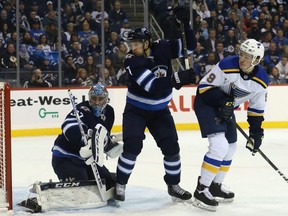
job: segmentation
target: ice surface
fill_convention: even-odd
[[[236,195],[234,202],[227,204],[220,204],[215,213],[205,211],[192,206],[191,201],[186,203],[173,203],[167,192],[166,186],[163,180],[164,170],[162,162],[163,158],[153,139],[149,133],[147,133],[142,152],[137,159],[137,163],[127,186],[126,195],[126,199],[119,208],[109,206],[97,209],[70,211],[51,211],[32,215],[79,216],[88,216],[92,215],[103,216],[114,215],[121,216],[123,215],[144,216],[173,216],[177,215],[184,216],[202,216],[207,215],[220,216],[253,216],[267,215],[288,216],[288,184],[260,155],[252,156],[250,152],[245,148],[245,140],[242,135],[238,132],[238,147],[229,173],[225,182]],[[50,179],[57,182],[57,178],[52,169],[51,164],[51,149],[55,136],[47,136],[43,137],[29,137],[13,138],[12,143],[13,161],[13,195],[14,211],[9,213],[9,215],[31,215],[17,208],[15,204],[25,199],[29,196],[29,186],[37,181],[47,182]],[[181,146],[182,174],[180,186],[193,193],[196,187],[197,177],[199,174],[203,156],[207,150],[207,139],[201,139],[199,131],[179,131],[179,142]],[[287,158],[288,150],[288,129],[266,129],[263,143],[262,150],[269,158],[287,177],[288,175],[288,162]],[[114,173],[116,169],[117,159],[110,159],[104,163]]]

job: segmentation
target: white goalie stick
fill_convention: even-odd
[[[269,164],[288,184],[288,179],[278,168],[262,151],[263,150],[258,149],[257,151]],[[251,139],[239,125],[235,122],[236,126],[239,131],[246,139],[248,141],[252,143],[254,142]]]
[[[100,176],[97,166],[97,164],[95,160],[92,161],[91,166],[97,185],[102,201],[107,201],[106,194],[106,188],[103,183]],[[80,132],[81,132],[82,138],[86,146],[88,144],[87,137],[82,126],[82,122],[77,111],[76,106],[75,98],[69,88],[68,92],[73,109],[75,116],[77,120]],[[100,150],[98,145],[97,148],[93,148],[96,150],[98,149],[99,152],[95,152],[92,154],[96,154],[98,157],[99,166],[102,164],[103,167],[103,141],[102,143],[102,149]],[[100,131],[101,137],[100,138],[104,140],[103,136]],[[102,162],[100,160],[102,156]],[[95,145],[97,145],[96,142]],[[101,156],[98,155],[102,154],[101,155]],[[97,128],[97,130],[96,133],[98,130]]]

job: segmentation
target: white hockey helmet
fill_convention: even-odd
[[[247,39],[247,40],[243,42],[240,46],[240,51],[242,51],[248,54],[252,55],[252,65],[254,66],[260,63],[260,62],[264,56],[264,52],[265,50],[263,44],[254,39]]]

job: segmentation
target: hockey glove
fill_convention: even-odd
[[[175,17],[177,21],[177,22],[181,23],[181,22],[183,23],[185,28],[188,28],[189,26],[190,16],[189,16],[190,14],[188,10],[183,6],[176,6],[175,8],[174,6],[173,12]]]
[[[233,98],[229,97],[224,97],[218,102],[219,108],[219,116],[222,120],[227,121],[229,121],[232,117],[234,109],[234,107],[235,103]]]
[[[189,84],[194,84],[196,80],[194,71],[191,67],[190,69],[173,73],[171,80],[171,82],[172,86],[176,88],[178,90],[183,86]]]
[[[248,148],[251,152],[256,153],[257,153],[257,152],[260,147],[262,143],[262,140],[264,137],[263,129],[261,129],[261,131],[257,133],[252,133],[250,132],[249,138],[251,139],[249,140],[248,140],[246,144],[246,148]]]

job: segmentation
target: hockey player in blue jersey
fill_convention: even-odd
[[[194,106],[196,115],[200,126],[201,132],[203,138],[208,138],[209,145],[209,149],[204,157],[201,169],[201,175],[198,179],[197,187],[194,193],[194,200],[193,205],[211,211],[216,211],[216,207],[219,202],[231,202],[234,198],[234,193],[228,190],[222,184],[231,164],[236,147],[237,136],[234,111],[238,106],[246,101],[249,101],[249,106],[247,112],[247,120],[249,124],[249,132],[252,143],[247,142],[246,147],[255,154],[260,147],[264,135],[262,125],[266,101],[269,79],[267,74],[259,64],[264,55],[264,46],[259,42],[253,39],[248,39],[241,44],[239,56],[226,57],[214,66],[208,74],[203,77],[199,84]]]
[[[73,110],[67,115],[62,125],[61,126],[62,132],[56,139],[52,151],[52,165],[54,170],[60,181],[95,180],[92,169],[90,165],[92,161],[96,157],[92,153],[91,141],[98,138],[93,132],[96,125],[103,127],[108,131],[106,139],[105,137],[104,152],[109,156],[114,157],[118,157],[121,152],[121,144],[116,143],[111,139],[110,132],[114,122],[114,108],[108,104],[109,100],[108,90],[101,84],[99,83],[91,87],[88,94],[89,100],[79,103],[76,107],[85,134],[88,139],[88,145],[85,145],[79,127],[76,117]],[[107,189],[115,186],[115,176],[113,177],[109,171],[105,166],[97,166],[98,170],[102,179],[105,179]]]
[[[179,186],[181,169],[181,159],[180,161],[178,138],[173,118],[168,107],[168,104],[172,98],[172,91],[173,87],[179,89],[181,86],[195,82],[195,77],[192,69],[179,72],[173,74],[171,63],[171,59],[176,58],[183,57],[183,53],[181,40],[158,40],[151,43],[151,32],[146,28],[137,28],[128,33],[128,42],[131,49],[126,56],[125,63],[125,68],[129,75],[129,82],[125,109],[123,115],[123,139],[124,145],[123,152],[118,160],[117,171],[117,178],[115,199],[121,201],[125,201],[125,191],[126,185],[135,165],[137,157],[140,153],[142,149],[145,136],[145,129],[148,128],[161,151],[164,157],[163,163],[165,171],[164,180],[167,185],[169,195],[176,199],[187,200],[191,198],[191,194]],[[189,24],[189,18],[187,10],[183,7],[176,7],[174,11],[176,18],[184,23],[187,45],[188,50],[193,50],[196,45],[196,40]]]

